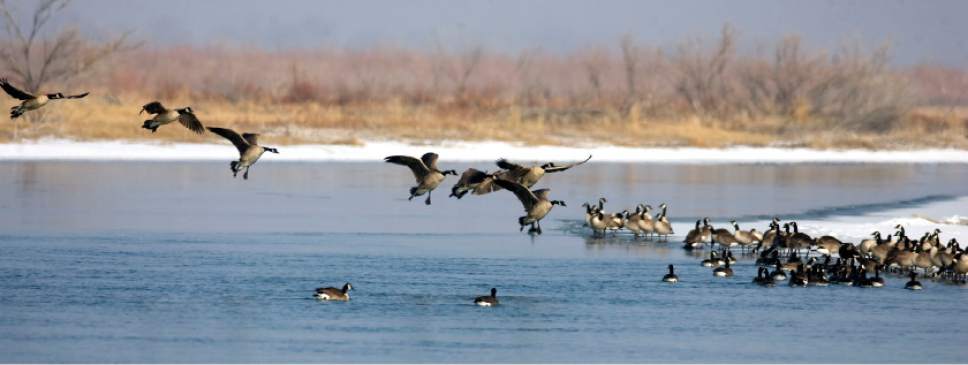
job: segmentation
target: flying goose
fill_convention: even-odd
[[[350,297],[348,293],[349,290],[352,290],[352,285],[348,282],[340,289],[332,287],[318,288],[315,291],[314,297],[321,300],[334,301],[349,301]]]
[[[75,95],[65,95],[59,92],[48,94],[33,95],[21,90],[9,83],[7,79],[3,78],[0,81],[0,86],[9,96],[22,101],[20,105],[12,106],[10,114],[11,119],[15,119],[24,114],[25,112],[38,109],[47,104],[49,100],[68,99],[78,99],[86,96],[90,93],[87,92]]]
[[[229,140],[238,149],[240,156],[239,160],[230,162],[230,167],[234,177],[236,177],[238,172],[244,169],[243,179],[247,179],[249,174],[249,168],[256,163],[263,154],[266,151],[278,154],[277,148],[258,146],[258,134],[248,133],[241,135],[231,129],[215,127],[208,127],[209,131]]]
[[[505,159],[500,159],[496,162],[497,166],[504,170],[495,174],[495,178],[508,180],[516,182],[528,188],[533,186],[543,177],[545,173],[552,173],[564,171],[576,166],[583,164],[591,159],[591,154],[585,160],[578,162],[561,166],[551,162],[538,166],[527,167],[512,163]]]
[[[455,170],[440,171],[437,166],[438,154],[431,152],[427,152],[419,159],[409,156],[397,155],[389,156],[384,159],[386,162],[409,167],[416,179],[417,185],[409,189],[410,196],[407,200],[412,200],[414,197],[428,194],[424,204],[431,205],[431,193],[444,179],[448,175],[457,175]]]
[[[155,114],[152,118],[144,121],[142,128],[150,130],[154,133],[161,126],[177,121],[185,127],[198,134],[204,133],[205,129],[190,107],[170,110],[166,108],[158,101],[153,101],[143,106],[139,114],[146,112],[150,114]]]
[[[676,283],[678,282],[678,278],[676,274],[674,272],[674,266],[671,264],[667,266],[669,271],[668,274],[664,275],[662,279],[663,282],[672,283]]]
[[[481,195],[493,191],[493,176],[489,174],[485,171],[481,171],[473,168],[469,168],[461,174],[459,181],[453,187],[449,196],[460,199],[465,195],[472,192],[475,195]]]
[[[482,296],[475,298],[474,303],[479,306],[486,307],[490,307],[500,304],[496,296],[496,292],[497,292],[496,288],[490,288],[490,296]]]
[[[526,215],[518,218],[521,230],[530,223],[531,227],[528,233],[534,233],[541,234],[540,220],[542,219],[550,212],[554,205],[566,206],[565,202],[557,200],[549,200],[550,189],[529,190],[524,186],[518,183],[501,179],[494,181],[499,186],[512,192],[520,200],[524,207]]]

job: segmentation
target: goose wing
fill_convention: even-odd
[[[473,168],[469,168],[463,172],[457,184],[457,185],[466,187],[475,186],[487,180],[491,176],[486,173],[482,171]]]
[[[83,93],[74,95],[70,95],[64,96],[64,99],[78,99],[86,97],[89,93],[90,92],[85,92]]]
[[[522,203],[526,211],[529,211],[539,201],[536,195],[531,191],[519,183],[501,179],[495,179],[494,183],[503,188],[513,192]]]
[[[398,155],[392,155],[394,156],[389,156],[384,159],[386,162],[406,166],[410,168],[418,183],[420,183],[424,177],[430,173],[430,169],[419,159],[410,156]]]
[[[198,134],[204,134],[205,129],[199,119],[191,112],[183,110],[178,110],[179,116],[178,120],[181,124],[190,130]]]
[[[509,162],[507,159],[502,158],[498,160],[497,159],[496,163],[498,167],[511,171],[518,170],[526,169],[525,167],[520,165]]]
[[[165,107],[158,101],[153,101],[148,103],[143,106],[141,112],[138,113],[147,112],[150,114],[159,114],[165,112]]]
[[[238,149],[240,154],[242,154],[248,149],[249,145],[238,133],[230,129],[224,128],[213,127],[209,127],[208,130],[218,135],[231,141],[234,146]]]
[[[429,152],[421,156],[421,160],[426,167],[430,169],[438,169],[436,164],[439,157],[437,153]]]
[[[585,163],[591,159],[593,155],[589,155],[585,160],[566,165],[561,166],[557,166],[552,163],[553,166],[543,169],[548,173],[560,172]]]
[[[246,133],[241,136],[251,145],[258,145],[258,138],[259,134],[253,133]]]
[[[0,79],[0,86],[7,94],[16,99],[23,100],[27,100],[34,99],[35,96],[21,90],[17,88],[8,82],[8,80],[4,78],[5,79]]]

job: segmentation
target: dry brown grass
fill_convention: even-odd
[[[900,126],[886,133],[863,133],[838,130],[829,123],[767,118],[727,121],[704,120],[696,116],[656,119],[632,113],[625,116],[616,111],[591,113],[527,109],[512,106],[491,109],[465,108],[427,104],[414,105],[396,101],[369,104],[329,105],[312,102],[293,103],[244,101],[240,102],[212,101],[192,102],[185,97],[164,102],[171,106],[191,105],[204,124],[261,133],[275,144],[356,144],[375,139],[398,139],[418,141],[451,139],[512,141],[536,145],[566,145],[578,143],[605,143],[626,146],[690,146],[705,147],[786,145],[799,147],[888,149],[938,147],[968,148],[968,108],[916,108]],[[217,142],[219,138],[210,134],[198,136],[177,125],[164,126],[155,134],[141,128],[145,115],[138,115],[138,110],[149,98],[130,95],[113,98],[94,95],[85,99],[52,103],[44,109],[43,122],[18,121],[18,139],[36,139],[50,137],[83,140],[111,140],[185,142]],[[13,141],[14,123],[4,121],[0,126],[0,142]],[[13,106],[12,101],[6,100],[1,107]]]

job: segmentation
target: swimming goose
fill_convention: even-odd
[[[669,270],[668,274],[664,275],[662,279],[663,282],[672,283],[676,283],[678,282],[678,278],[676,274],[674,272],[674,268],[672,264],[668,265],[668,270]]]
[[[158,101],[154,101],[144,105],[139,113],[147,112],[154,115],[152,118],[144,121],[142,128],[150,130],[154,133],[161,126],[177,121],[185,127],[198,134],[202,134],[205,129],[190,107],[170,110],[166,108]]]
[[[473,192],[476,195],[481,195],[492,191],[494,177],[486,172],[471,168],[469,168],[463,172],[458,182],[453,186],[449,197],[454,197],[460,199],[469,192]]]
[[[773,278],[769,274],[768,268],[763,267],[758,268],[757,276],[753,279],[753,283],[757,284],[761,286],[766,286],[770,287],[774,286],[775,282]]]
[[[230,129],[214,127],[210,127],[208,130],[222,137],[227,139],[236,147],[239,152],[240,156],[239,160],[230,162],[230,168],[233,173],[233,177],[236,177],[238,172],[245,168],[243,176],[244,180],[248,178],[250,167],[255,164],[266,151],[278,154],[277,148],[258,146],[258,134],[246,133],[240,136],[238,133]]]
[[[802,264],[800,264],[793,272],[790,276],[789,282],[789,286],[794,287],[803,287],[807,286],[809,282],[805,272]]]
[[[726,263],[724,259],[718,257],[717,251],[710,251],[710,255],[709,259],[701,261],[701,265],[705,267],[718,267]]]
[[[733,276],[733,271],[730,265],[729,261],[725,261],[723,266],[718,267],[713,270],[713,275],[717,277],[729,277]]]
[[[917,274],[913,271],[909,273],[910,280],[905,284],[905,289],[912,290],[922,290],[923,288],[922,284],[917,280],[916,279]]]
[[[674,234],[672,226],[667,217],[667,205],[664,203],[660,204],[661,212],[655,220],[655,229],[656,235],[660,236],[660,242],[663,235],[667,241],[669,235]]]
[[[497,166],[505,170],[496,174],[497,178],[516,182],[528,188],[532,187],[543,177],[545,173],[552,173],[564,171],[576,166],[583,164],[592,158],[590,154],[586,160],[561,166],[551,162],[538,166],[527,167],[509,162],[508,160],[502,158],[496,162]]]
[[[777,263],[775,267],[775,270],[769,275],[776,281],[782,281],[787,280],[787,276],[788,277],[782,268],[781,264]]]
[[[348,293],[349,290],[352,290],[352,285],[349,283],[345,283],[343,287],[340,289],[332,287],[321,288],[317,288],[315,291],[314,297],[321,300],[334,301],[349,301],[350,297]]]
[[[409,191],[410,195],[409,200],[424,194],[428,195],[425,201],[426,206],[431,204],[431,192],[445,179],[446,175],[457,175],[456,170],[448,170],[442,171],[437,168],[437,161],[439,157],[436,153],[428,152],[423,155],[418,159],[410,156],[398,155],[389,156],[384,159],[386,162],[409,167],[416,180],[417,186],[411,187]]]
[[[490,296],[482,296],[475,298],[474,303],[479,306],[486,307],[490,307],[495,306],[499,304],[499,302],[496,296],[496,292],[497,292],[496,288],[490,288]]]
[[[78,99],[87,96],[87,92],[75,95],[65,95],[59,92],[48,94],[33,95],[17,88],[10,83],[4,77],[0,81],[0,86],[9,96],[22,101],[20,104],[12,107],[10,113],[11,119],[15,119],[22,115],[26,112],[38,109],[46,105],[50,100],[67,99]]]
[[[549,200],[550,189],[529,190],[524,186],[518,183],[501,179],[495,180],[495,182],[499,186],[512,192],[520,200],[524,207],[526,215],[518,218],[521,230],[530,223],[531,227],[529,233],[542,234],[540,222],[551,210],[554,205],[566,206],[565,202],[557,200]]]

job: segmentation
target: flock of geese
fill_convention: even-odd
[[[797,222],[783,223],[775,217],[766,231],[742,230],[735,221],[730,221],[731,229],[713,227],[707,217],[696,221],[694,228],[687,233],[683,242],[683,248],[690,251],[710,248],[708,257],[700,263],[712,269],[714,277],[733,277],[732,265],[737,261],[732,253],[733,248],[756,254],[757,275],[752,282],[764,286],[772,286],[784,281],[796,287],[836,284],[864,287],[883,287],[885,282],[880,272],[907,272],[910,279],[904,287],[915,291],[924,287],[917,280],[917,274],[964,283],[968,277],[968,256],[954,237],[942,245],[940,230],[926,233],[918,239],[908,237],[903,226],[897,225],[896,232],[884,238],[879,231],[857,244],[842,241],[832,236],[812,237],[800,231]],[[552,162],[533,166],[519,165],[504,159],[496,161],[499,170],[490,172],[469,168],[462,173],[457,183],[452,187],[450,197],[461,199],[467,194],[482,195],[503,189],[512,192],[523,205],[526,214],[518,218],[519,231],[530,225],[529,234],[542,234],[540,222],[557,205],[566,206],[565,201],[551,200],[548,188],[531,190],[545,174],[564,171],[591,160],[591,155],[586,160],[560,166]],[[259,145],[258,134],[237,132],[226,128],[204,126],[190,107],[169,109],[156,100],[142,106],[140,114],[146,112],[152,117],[143,122],[142,128],[155,132],[160,127],[177,122],[196,134],[204,134],[206,130],[230,141],[238,151],[240,159],[230,162],[233,178],[243,171],[243,179],[248,179],[250,169],[265,152],[280,153],[276,148]],[[651,204],[639,204],[633,209],[608,214],[603,207],[608,199],[600,198],[597,203],[584,203],[586,224],[597,237],[627,229],[637,239],[643,236],[665,242],[674,232],[667,215],[668,206],[664,203],[658,205],[658,213],[653,216]],[[409,200],[426,194],[425,204],[430,205],[432,192],[450,175],[457,175],[456,170],[442,170],[437,167],[438,154],[429,152],[419,158],[401,155],[387,156],[385,162],[408,167],[416,180],[416,185],[409,189]],[[27,112],[39,109],[53,100],[85,98],[89,93],[66,95],[60,92],[34,95],[17,88],[5,79],[0,79],[0,86],[8,95],[22,102],[11,108],[10,115],[13,120]],[[352,285],[347,283],[340,288],[330,287],[316,289],[314,297],[329,301],[348,301]],[[489,295],[478,297],[473,302],[481,306],[497,306],[496,288],[492,288]],[[661,280],[672,284],[680,281],[672,264]]]
[[[905,284],[906,289],[919,290],[924,287],[917,279],[918,273],[927,277],[949,280],[964,285],[968,279],[968,254],[954,237],[943,243],[940,229],[924,233],[918,240],[908,237],[904,225],[895,226],[896,231],[886,238],[878,230],[859,243],[844,242],[831,235],[813,237],[800,231],[798,223],[794,221],[781,224],[779,217],[774,217],[766,231],[742,230],[735,220],[729,221],[729,228],[717,228],[711,225],[708,217],[696,221],[695,227],[685,235],[682,248],[691,251],[709,249],[708,257],[701,261],[702,266],[711,268],[714,277],[731,277],[735,274],[731,266],[737,262],[731,250],[736,249],[756,256],[757,275],[752,282],[764,286],[772,286],[783,281],[794,287],[840,285],[864,287],[884,287],[884,280],[880,272],[907,273],[910,280]],[[596,204],[585,203],[585,224],[592,229],[594,235],[604,236],[607,232],[630,231],[635,238],[657,236],[661,240],[674,232],[667,218],[667,204],[659,204],[660,212],[653,217],[650,204],[638,204],[633,212],[627,209],[616,213],[606,213],[604,209],[605,198],[600,198]],[[661,279],[665,282],[674,283],[679,281],[673,266],[669,265],[667,274]]]

